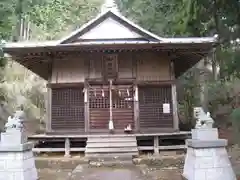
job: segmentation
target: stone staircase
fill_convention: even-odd
[[[88,137],[85,153],[85,155],[89,160],[91,162],[96,162],[107,165],[108,164],[132,164],[132,160],[133,156],[137,156],[138,154],[137,141],[135,136],[131,136],[123,135],[122,136],[118,135],[110,135],[108,136],[100,136]]]

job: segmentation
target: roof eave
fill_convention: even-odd
[[[15,43],[6,43],[3,48],[3,50],[7,51],[13,49],[37,48],[41,48],[68,47],[73,46],[71,47],[78,46],[92,46],[117,45],[145,45],[149,44],[154,45],[166,45],[170,44],[175,45],[181,45],[187,44],[185,45],[198,44],[211,44],[216,45],[218,44],[218,40],[216,38],[212,37],[205,37],[203,38],[166,38],[165,37],[163,41],[156,42],[136,41],[123,41],[125,42],[117,41],[95,42],[82,42],[66,44],[58,44],[54,41],[46,43],[19,43],[21,42]]]

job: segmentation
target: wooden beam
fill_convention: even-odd
[[[75,83],[68,82],[70,83],[49,83],[48,82],[47,87],[51,88],[55,88],[70,87],[80,87],[84,86],[84,82],[76,82],[78,83],[74,82]]]
[[[36,153],[45,152],[65,152],[65,148],[33,148],[33,152],[38,152]],[[85,148],[70,148],[70,152],[84,152],[85,150]]]
[[[185,145],[171,145],[167,146],[158,146],[158,149],[161,150],[180,150],[185,149],[188,147]],[[138,149],[141,150],[154,150],[154,146],[138,146]],[[157,149],[156,147],[155,149]]]
[[[140,127],[140,133],[145,134],[152,134],[150,133],[155,134],[157,133],[155,132],[168,133],[174,133],[175,131],[172,127],[170,128],[157,127],[153,128],[146,128]]]
[[[90,78],[86,79],[87,82],[92,85],[109,85],[109,81],[105,81],[101,78]],[[117,79],[113,81],[114,86],[115,85],[120,84],[120,85],[125,84],[132,85],[133,83],[133,81],[134,83],[136,79],[134,78],[120,78],[122,79]]]
[[[170,85],[175,82],[174,81],[174,80],[159,81],[138,81],[140,80],[136,81],[136,82],[139,86],[150,85],[160,85],[158,86],[165,85]]]
[[[185,145],[170,145],[166,146],[159,146],[159,149],[162,150],[176,150],[185,149],[188,147]]]

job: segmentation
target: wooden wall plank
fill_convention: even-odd
[[[170,61],[167,57],[158,53],[154,53],[147,52],[139,54],[136,56],[137,60],[137,80],[140,81],[163,81],[170,80],[171,76],[169,71]]]
[[[118,60],[118,79],[132,79],[137,78],[138,81],[167,81],[171,79],[171,75],[169,71],[170,65],[170,61],[167,56],[158,52],[143,52],[139,53],[129,52],[121,52],[117,54]],[[91,53],[91,55],[79,55],[66,57],[62,59],[56,59],[53,63],[51,83],[57,83],[80,82],[84,82],[85,79],[102,79],[103,62],[102,64],[104,53]]]
[[[132,54],[130,53],[122,53],[118,55],[118,78],[127,78],[125,79],[129,78],[133,78],[133,69]]]
[[[55,60],[53,64],[53,69],[51,81],[50,83],[66,83],[73,82],[71,83],[78,82],[84,82],[85,76],[85,70],[84,61],[85,63],[84,57],[80,57],[76,56],[77,57],[71,57],[59,60]]]
[[[98,78],[102,78],[102,59],[103,53],[92,53],[90,57],[89,58],[89,76],[87,76],[91,79]]]

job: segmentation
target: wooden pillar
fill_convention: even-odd
[[[46,102],[47,100],[46,107],[46,112],[47,116],[46,123],[46,132],[51,132],[52,129],[51,128],[52,114],[51,116],[52,112],[52,89],[48,87],[47,90],[47,97]]]
[[[176,86],[175,75],[174,68],[174,64],[172,61],[170,65],[171,77],[172,82],[173,80],[171,87],[172,102],[173,114],[173,129],[176,131],[180,130],[179,129],[179,124],[178,109],[177,93]]]
[[[89,91],[87,86],[85,82],[84,91],[84,118],[85,124],[84,122],[85,126],[85,132],[88,132],[89,130],[89,122],[90,124],[89,119]]]
[[[159,155],[159,137],[158,136],[154,136],[154,155]]]
[[[173,127],[175,131],[178,131],[179,129],[179,122],[178,111],[177,102],[178,104],[177,100],[176,85],[177,84],[173,83],[171,88],[172,92],[172,100],[173,116]]]
[[[109,97],[110,103],[109,101],[110,105],[110,121],[113,121],[112,106],[112,80],[108,81],[110,82],[109,91]]]
[[[135,130],[137,133],[140,129],[139,122],[139,102],[138,91],[138,87],[136,84],[134,87],[134,118]]]
[[[70,157],[71,156],[70,153],[70,139],[69,138],[65,138],[65,153],[64,157]]]

